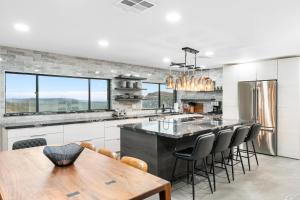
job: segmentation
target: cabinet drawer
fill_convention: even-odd
[[[37,138],[45,138],[47,142],[47,145],[62,145],[63,143],[63,134],[61,131],[61,133],[43,134],[38,135],[26,136],[11,138],[8,139],[8,150],[12,150],[12,147],[15,142],[22,140],[32,139]]]
[[[7,130],[8,138],[12,138],[26,136],[40,135],[43,134],[59,133],[63,132],[63,126],[47,126],[43,127],[39,127],[27,128],[13,129],[9,129]]]
[[[120,128],[116,126],[112,127],[109,127],[105,128],[105,139],[107,140],[116,139],[120,139]]]
[[[106,148],[114,152],[119,152],[120,150],[120,141],[119,139],[115,139],[113,140],[105,140],[105,148]]]
[[[85,123],[79,124],[65,125],[64,128],[64,143],[68,143],[80,141],[89,140],[97,138],[104,138],[104,125],[105,124],[96,122],[97,123]]]
[[[104,138],[100,138],[96,139],[88,140],[81,141],[77,143],[80,144],[80,142],[88,142],[94,145],[96,148],[97,149],[105,147],[105,143],[104,145],[105,141],[104,143]]]

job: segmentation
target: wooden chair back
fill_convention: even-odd
[[[145,161],[132,157],[124,156],[123,158],[122,156],[121,162],[136,168],[142,170],[142,171],[147,172],[148,170],[148,165]]]
[[[105,148],[101,148],[98,150],[98,154],[99,153],[108,157],[113,158],[111,159],[116,159],[117,160],[118,159],[118,155],[116,153],[109,150]]]
[[[85,148],[89,149],[93,151],[96,151],[96,147],[92,144],[88,142],[81,142],[80,146],[84,147]]]

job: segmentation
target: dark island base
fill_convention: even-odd
[[[141,131],[135,130],[130,130],[121,128],[121,156],[130,156],[138,158],[143,160],[148,163],[150,173],[166,180],[170,181],[172,174],[172,170],[174,166],[175,160],[174,156],[172,154],[175,149],[181,149],[192,146],[194,142],[196,137],[200,135],[200,134],[191,136],[185,137],[178,139],[163,137],[153,134],[145,133]],[[186,174],[187,165],[186,161],[178,160],[175,176],[181,176]],[[202,164],[202,160],[199,160],[197,165],[201,168]],[[216,155],[217,160],[219,160],[218,155]],[[203,132],[201,134],[207,133],[208,132]]]

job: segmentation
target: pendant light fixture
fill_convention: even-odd
[[[175,63],[171,62],[170,67],[170,72],[168,76],[166,78],[166,84],[168,89],[174,89],[180,91],[214,91],[214,82],[207,74],[207,76],[203,74],[203,70],[201,67],[197,67],[197,55],[200,51],[193,49],[189,47],[185,47],[181,49],[184,51],[185,60],[184,63]],[[177,78],[173,77],[171,69],[172,66],[178,66],[183,69],[183,70]],[[194,55],[194,65],[187,65],[187,53],[195,54]],[[200,70],[201,76],[197,78],[196,72]]]

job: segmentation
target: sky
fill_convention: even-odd
[[[39,98],[71,98],[81,100],[88,100],[88,79],[76,78],[61,77],[47,76],[39,76]],[[35,98],[35,88],[36,86],[35,75],[13,74],[8,73],[6,76],[6,98]],[[93,79],[95,80],[91,80],[91,99],[98,101],[107,101],[107,89],[106,80],[97,80]]]

